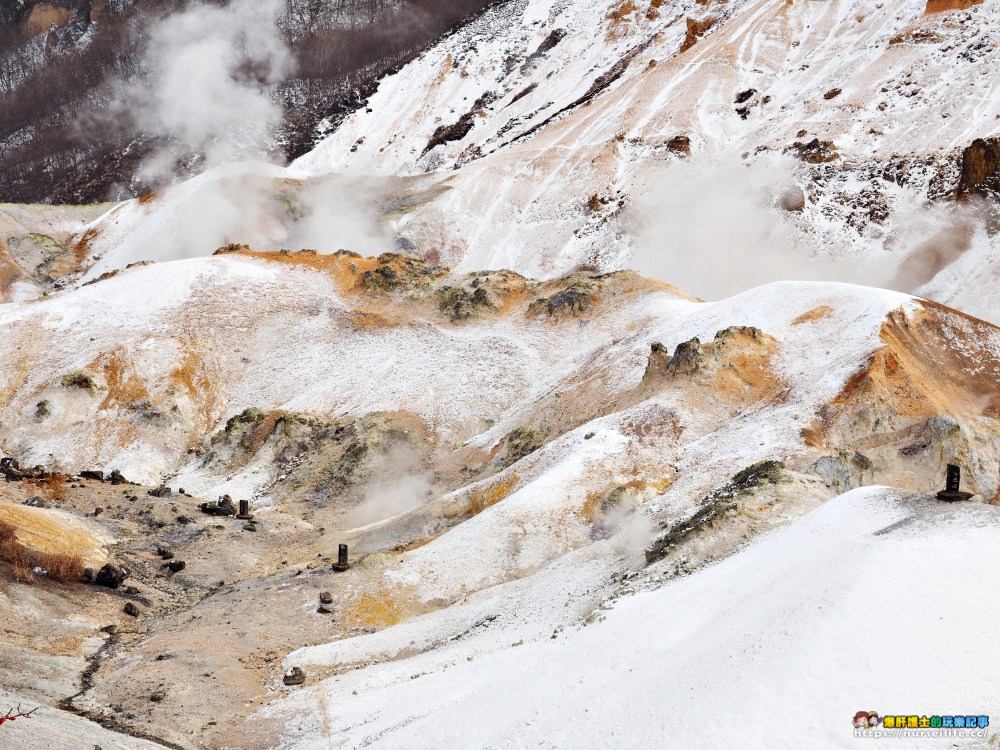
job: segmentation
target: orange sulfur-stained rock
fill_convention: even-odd
[[[925,14],[932,14],[952,10],[963,10],[976,5],[982,4],[983,0],[928,0],[927,5],[925,10]]]

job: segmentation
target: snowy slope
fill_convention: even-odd
[[[719,298],[757,284],[783,279],[835,279],[919,293],[991,321],[999,320],[998,247],[973,208],[952,202],[962,150],[974,139],[1000,133],[1000,81],[989,61],[1000,22],[1000,6],[991,0],[964,10],[925,15],[925,0],[860,7],[846,0],[788,3],[784,1],[672,2],[513,0],[496,6],[381,82],[377,93],[313,151],[284,170],[266,167],[225,168],[145,200],[127,203],[80,232],[88,279],[138,260],[163,260],[204,255],[229,242],[246,242],[258,249],[314,247],[326,253],[344,247],[370,253],[394,248],[465,271],[499,267],[546,279],[582,267],[606,271],[636,266],[702,298]],[[810,164],[785,151],[814,139],[827,143]],[[708,275],[704,268],[724,262],[732,273]],[[690,21],[705,32],[685,45]],[[799,211],[777,208],[788,195]],[[313,216],[327,221],[317,233]]]
[[[985,714],[994,709],[1000,686],[989,624],[997,615],[996,598],[983,595],[983,572],[999,564],[998,509],[987,506],[955,508],[882,488],[865,488],[836,498],[788,529],[766,537],[715,566],[651,591],[616,600],[596,624],[568,629],[555,638],[502,624],[429,654],[331,678],[266,712],[266,720],[287,720],[288,734],[280,748],[374,747],[638,747],[666,742],[684,748],[750,747],[755,748],[855,748],[851,719],[859,709],[886,715]],[[336,658],[350,643],[312,655],[310,648],[290,656],[288,662],[309,664]],[[942,739],[869,739],[873,746],[940,747]],[[321,711],[318,723],[299,730],[292,714],[308,715]],[[952,739],[953,747],[988,747],[986,740]]]
[[[669,740],[680,746],[847,747],[855,711],[997,713],[988,624],[997,612],[990,591],[1000,487],[1000,329],[980,319],[1000,321],[1000,250],[973,207],[950,201],[960,150],[974,137],[1000,133],[1000,78],[989,62],[1000,21],[997,2],[926,16],[924,0],[864,5],[840,0],[651,1],[509,0],[448,37],[380,84],[378,93],[313,152],[292,165],[232,164],[111,210],[79,229],[83,214],[52,218],[53,243],[26,245],[0,269],[0,453],[67,474],[65,513],[86,513],[104,552],[144,571],[142,595],[154,603],[102,657],[77,705],[186,748],[626,746]],[[253,502],[259,532],[203,519],[197,505],[225,493]],[[974,503],[951,508],[931,502],[949,462],[959,462]],[[143,488],[99,485],[101,510],[76,472],[118,469]],[[191,562],[183,575],[170,578],[155,551],[163,539]],[[783,151],[816,137],[831,160],[811,164]],[[298,665],[310,674],[305,690],[284,690],[279,670]],[[337,575],[327,566],[339,543],[351,544],[353,568]],[[899,661],[892,646],[902,631],[927,661]],[[3,489],[7,507],[20,508],[31,486]],[[316,610],[318,592],[332,593],[334,615]],[[8,211],[4,226],[29,235],[29,225]],[[144,491],[162,483],[175,492],[165,500]],[[171,678],[164,702],[145,697]],[[957,642],[975,656],[949,663]]]
[[[0,308],[0,413],[3,453],[56,470],[119,469],[131,480],[176,490],[162,505],[164,530],[177,544],[180,516],[224,492],[250,501],[269,534],[256,535],[267,552],[204,538],[202,554],[238,555],[239,564],[223,579],[240,588],[191,605],[208,637],[222,617],[278,642],[283,655],[305,644],[329,644],[302,662],[311,674],[338,674],[346,664],[371,664],[371,680],[413,649],[440,663],[442,644],[495,620],[524,632],[496,631],[488,649],[577,627],[602,600],[622,594],[623,576],[640,576],[646,590],[723,557],[757,535],[788,524],[837,493],[876,482],[922,493],[939,489],[946,462],[963,463],[963,486],[994,503],[1000,495],[1000,331],[985,323],[896,292],[836,283],[781,282],[706,304],[635,273],[587,274],[540,283],[511,274],[457,274],[403,257],[265,253],[233,248],[220,255],[139,266],[97,282]],[[194,649],[191,664],[201,663],[188,613],[149,622],[147,638],[119,651],[87,694],[88,705],[114,705],[129,698],[132,681],[155,685],[163,668],[153,657],[164,650]],[[163,708],[144,703],[158,735],[174,740],[206,731],[199,688],[175,692]],[[781,461],[785,468],[708,521],[690,521],[740,472],[764,461]],[[232,717],[210,730],[224,746],[270,747],[290,725]],[[126,504],[113,487],[108,522],[117,535],[144,528],[110,515],[161,507],[154,498]],[[246,675],[207,671],[220,698],[246,701]],[[344,575],[316,565],[346,542],[361,562]],[[334,592],[339,617],[327,619],[310,606],[318,586]],[[651,553],[658,540],[691,522],[695,531],[685,542]],[[216,588],[222,570],[209,560],[192,579]],[[288,611],[306,635],[283,635]],[[251,674],[267,686],[277,676],[264,665]],[[132,541],[140,562],[153,554],[141,541]],[[253,605],[261,595],[271,597],[274,612]],[[186,686],[201,679],[198,674],[177,673]]]
[[[56,708],[40,706],[37,701],[0,689],[0,702],[4,707],[4,712],[20,704],[26,711],[38,707],[38,711],[29,719],[19,719],[12,723],[5,723],[0,734],[0,750],[25,750],[29,748],[85,748],[100,747],[106,750],[162,750],[162,745],[111,731],[97,724]]]
[[[849,2],[662,3],[646,9],[631,3],[551,3],[509,3],[494,12],[504,23],[486,18],[386,80],[368,107],[293,167],[308,173],[336,170],[401,174],[440,170],[435,182],[448,188],[425,219],[418,213],[405,217],[395,229],[424,248],[439,244],[450,261],[466,268],[505,266],[535,274],[556,273],[581,262],[607,269],[644,261],[649,254],[669,261],[706,248],[686,245],[682,227],[688,222],[735,222],[745,218],[727,211],[725,188],[713,186],[701,211],[670,211],[693,180],[675,165],[669,139],[682,135],[690,139],[696,172],[716,173],[715,183],[733,180],[743,159],[816,138],[834,143],[840,158],[824,167],[791,166],[768,178],[772,203],[788,185],[801,184],[808,198],[802,214],[791,217],[758,205],[754,221],[783,225],[796,251],[784,259],[785,276],[807,273],[810,254],[866,256],[878,262],[859,273],[841,269],[842,278],[889,284],[895,267],[913,252],[931,253],[925,242],[937,232],[968,220],[950,207],[926,208],[928,193],[955,178],[955,150],[1000,131],[1000,86],[988,59],[1000,9],[991,2],[963,11],[924,16],[924,0],[859,7]],[[997,247],[979,231],[964,259],[905,290],[928,294],[986,318],[996,319]],[[486,94],[496,102],[478,109],[467,136],[422,154],[437,126],[450,124]],[[556,28],[567,35],[526,72],[507,63]],[[584,106],[572,106],[600,75],[630,58],[622,77]],[[686,18],[717,19],[708,36],[678,55]],[[655,238],[636,243],[636,225],[664,210],[669,219],[654,225]],[[683,289],[706,296],[714,290],[693,288],[661,261],[653,267]],[[746,120],[737,115],[736,94],[753,89]],[[957,277],[970,278],[977,300],[958,288]],[[538,85],[528,96],[511,101],[529,85]],[[605,205],[589,209],[590,196],[598,196]]]

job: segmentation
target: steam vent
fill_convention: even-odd
[[[1000,0],[20,0],[0,3],[0,750],[423,750],[669,748],[680,750],[996,750],[1000,705],[1000,596]]]

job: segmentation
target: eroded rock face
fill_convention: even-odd
[[[801,432],[806,443],[825,454],[809,468],[840,492],[867,484],[905,485],[926,492],[942,489],[946,463],[963,465],[968,486],[992,503],[1000,501],[995,450],[1000,399],[996,386],[1000,373],[1000,363],[984,337],[980,343],[977,337],[990,327],[985,323],[930,302],[921,302],[922,309],[909,316],[897,311],[888,317],[880,335],[884,346],[848,381],[836,399],[818,411],[816,420]],[[971,343],[963,346],[952,345],[960,336]]]
[[[982,4],[983,0],[928,0],[925,12],[927,15],[952,10],[964,10],[976,5]]]
[[[31,37],[48,32],[52,26],[65,26],[73,17],[73,12],[68,8],[51,3],[38,3],[31,11],[23,23],[21,32],[27,37]]]
[[[686,18],[687,34],[680,48],[681,53],[694,46],[700,38],[714,26],[717,20],[715,17],[710,17],[700,21],[690,18]]]
[[[1000,138],[976,139],[963,153],[961,175],[956,196],[962,201],[978,196],[994,200],[1000,199]]]

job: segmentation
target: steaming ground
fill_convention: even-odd
[[[382,82],[376,95],[315,149],[285,170],[230,166],[155,196],[149,204],[130,203],[87,229],[86,279],[133,262],[209,254],[226,241],[246,242],[260,249],[311,247],[325,253],[345,247],[370,254],[393,248],[465,271],[502,267],[537,278],[554,278],[578,268],[606,271],[635,266],[702,298],[717,299],[768,281],[836,279],[924,295],[995,322],[999,249],[977,210],[952,202],[962,149],[974,139],[998,133],[999,90],[978,56],[1000,20],[995,3],[926,16],[924,0],[884,5],[862,14],[847,0],[789,5],[777,0],[639,7],[527,0],[494,8]],[[166,84],[198,73],[183,67],[217,37],[179,34],[180,52],[151,95],[166,103],[178,95]],[[264,96],[225,65],[195,93],[211,98],[216,85],[232,88],[217,99]],[[180,140],[210,143],[231,121],[184,117],[193,133],[164,129]],[[236,109],[254,134],[266,131],[273,118],[257,104]],[[253,64],[267,71],[281,67],[282,51],[265,39]],[[238,15],[233,34],[248,35],[253,14],[238,3],[223,12]],[[687,17],[709,28],[684,52]],[[147,237],[150,213],[168,243]],[[288,202],[289,184],[301,185],[298,200]]]
[[[750,628],[759,612],[735,606],[744,599],[744,545],[788,525],[798,540],[800,519],[844,491],[875,484],[897,487],[928,505],[949,461],[959,460],[978,503],[948,512],[972,587],[992,568],[973,565],[976,530],[1000,496],[1000,330],[956,312],[900,293],[832,282],[781,282],[705,304],[633,271],[534,281],[506,271],[461,275],[405,256],[256,252],[235,247],[220,255],[145,265],[37,300],[0,306],[3,453],[70,474],[61,484],[3,483],[0,507],[18,508],[36,492],[55,508],[10,514],[27,544],[41,538],[39,518],[83,517],[102,554],[133,571],[131,594],[38,582],[39,589],[0,578],[3,593],[18,616],[14,646],[41,668],[14,672],[18,691],[50,707],[66,699],[92,719],[188,748],[357,746],[438,738],[439,729],[401,738],[393,728],[482,710],[481,668],[514,685],[530,664],[548,682],[596,645],[633,628],[641,663],[621,661],[622,669],[683,671],[686,663],[636,622],[688,610],[672,602],[673,581],[711,597],[719,585]],[[600,660],[548,712],[526,692],[474,727],[457,720],[439,731],[485,744],[525,732],[576,740],[562,710],[600,701],[599,683],[629,679]],[[707,648],[723,649],[760,679],[780,682],[794,667],[742,659],[756,636],[729,637],[729,613],[697,630]],[[783,585],[771,594],[792,619],[764,641],[784,654],[800,650],[794,603]],[[858,645],[856,623],[831,603],[813,621],[846,649]],[[258,525],[205,515],[198,508],[224,494],[251,501]],[[840,528],[868,507],[845,502],[823,554],[858,558]],[[817,721],[833,736],[841,706],[859,700],[847,681]],[[84,469],[117,469],[142,486],[114,486],[72,477]],[[636,606],[654,609],[619,622],[605,609],[635,591],[650,591]],[[698,570],[728,557],[734,574],[702,591]],[[704,691],[683,704],[697,715],[727,673],[711,667]],[[661,719],[651,708],[634,722],[633,740],[661,730]],[[38,623],[59,623],[75,608],[81,615],[57,644]],[[306,669],[306,688],[285,688],[281,674],[293,665]],[[330,569],[340,543],[350,545],[352,568],[343,574]],[[157,552],[163,547],[186,566],[172,575]],[[77,679],[89,656],[91,681],[80,691]],[[438,689],[465,674],[468,690]],[[793,540],[787,546],[808,557],[816,548]],[[137,618],[123,613],[123,599],[139,607]],[[876,578],[877,560],[855,574]],[[955,676],[986,689],[970,670]],[[675,622],[679,645],[691,622]],[[147,494],[163,482],[173,493]]]
[[[190,748],[632,746],[669,736],[685,747],[848,746],[854,712],[997,714],[989,636],[1000,478],[1000,329],[1000,254],[979,207],[948,198],[961,147],[998,131],[996,74],[980,54],[1000,23],[996,2],[929,16],[919,0],[860,9],[846,0],[636,3],[521,0],[496,6],[381,82],[377,93],[314,151],[287,168],[265,162],[260,145],[275,118],[263,91],[287,59],[270,26],[273,3],[196,7],[164,24],[149,49],[165,65],[132,103],[156,132],[209,153],[204,174],[94,216],[89,209],[4,209],[14,233],[0,250],[0,451],[65,474],[61,480],[0,483],[0,517],[14,519],[26,546],[85,538],[88,558],[128,566],[132,591],[0,578],[6,612],[2,685],[45,706],[28,736],[0,730],[0,740],[56,746],[69,731],[103,746],[142,747],[69,720],[53,707],[62,701],[109,727]],[[933,499],[949,462],[959,462],[973,502],[946,506]],[[252,503],[256,525],[203,513],[199,507],[225,494]],[[77,479],[78,471],[119,469],[135,486]],[[339,543],[351,545],[351,570],[332,571]],[[291,667],[306,670],[303,687],[282,683]],[[238,142],[221,139],[237,118],[247,128]],[[159,549],[186,565],[171,573]],[[24,509],[36,493],[50,508]],[[171,152],[146,167],[168,168]]]
[[[177,157],[190,153],[201,154],[208,169],[234,160],[256,158],[266,152],[284,112],[269,96],[266,87],[286,79],[292,67],[292,56],[276,23],[286,4],[281,0],[233,0],[222,6],[196,3],[154,25],[142,63],[150,75],[141,85],[121,92],[114,114],[134,121],[142,132],[164,138],[167,145],[150,156],[140,168],[142,178],[156,183],[172,175]]]

